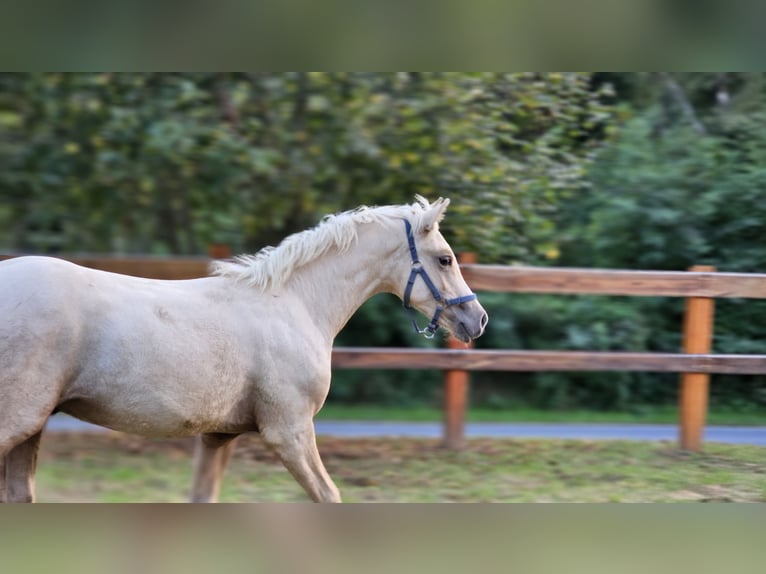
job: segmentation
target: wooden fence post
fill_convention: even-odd
[[[226,244],[212,244],[208,246],[208,256],[212,259],[226,259],[232,257],[232,251],[230,246]]]
[[[679,393],[680,419],[679,440],[681,449],[693,451],[701,450],[708,405],[709,385],[709,373],[682,373]],[[683,335],[683,352],[690,354],[707,354],[711,352],[713,332],[714,306],[714,299],[705,297],[691,297],[686,299]],[[688,271],[701,272],[716,272],[714,266],[692,266]]]
[[[465,415],[467,406],[469,386],[469,373],[464,370],[446,370],[444,376],[444,421],[443,446],[451,450],[457,450],[461,448],[464,442]],[[469,264],[476,263],[476,255],[472,253],[458,254],[458,262],[462,264]],[[465,344],[449,336],[447,347],[453,349],[464,349],[468,347],[472,347],[472,343]]]

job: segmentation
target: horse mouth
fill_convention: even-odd
[[[487,322],[485,313],[478,325],[473,325],[473,323],[469,321],[452,321],[450,330],[455,338],[460,340],[465,343],[469,343],[474,340],[480,338],[484,332]]]
[[[457,338],[461,340],[461,341],[465,343],[469,343],[475,338],[470,335],[466,326],[463,322],[460,322],[456,331]]]

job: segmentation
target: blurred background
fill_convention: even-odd
[[[235,253],[252,252],[317,223],[325,214],[358,206],[410,202],[416,193],[453,200],[442,230],[456,251],[475,252],[480,263],[679,270],[695,264],[712,264],[722,271],[766,272],[766,73],[417,73],[246,73],[0,74],[0,253],[203,255],[214,245],[228,245]],[[679,351],[682,299],[479,294],[492,319],[479,348]],[[473,373],[472,407],[498,413],[528,409],[561,413],[585,410],[642,415],[676,410],[677,375],[651,373]],[[441,372],[336,371],[328,404],[428,409],[439,404]],[[413,334],[397,298],[379,295],[363,306],[340,335],[337,345],[435,346]],[[763,354],[766,301],[735,300],[717,302],[714,352]],[[710,408],[742,416],[766,414],[766,377],[714,376]]]

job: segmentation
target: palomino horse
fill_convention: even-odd
[[[235,437],[244,432],[257,431],[314,501],[340,501],[339,491],[327,473],[317,451],[313,422],[328,393],[331,375],[331,352],[334,338],[361,304],[378,292],[390,292],[433,319],[421,332],[431,337],[439,325],[466,342],[481,335],[489,318],[462,278],[453,253],[437,227],[449,202],[441,198],[432,204],[420,197],[411,205],[363,208],[327,217],[317,227],[286,238],[278,247],[213,265],[212,276],[195,280],[167,281],[143,279],[88,269],[55,258],[25,257],[0,262],[0,501],[33,501],[34,473],[41,432],[50,414],[60,411],[102,426],[147,437],[176,437],[197,435],[192,501],[215,501]]]

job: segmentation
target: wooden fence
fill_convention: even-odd
[[[445,445],[457,449],[462,442],[468,387],[468,372],[475,370],[506,371],[636,371],[681,373],[679,402],[680,412],[679,442],[683,449],[701,450],[707,407],[710,374],[766,374],[766,355],[711,355],[713,331],[714,302],[716,298],[766,298],[766,274],[717,273],[712,267],[696,266],[685,272],[667,272],[479,265],[463,255],[461,264],[464,276],[473,290],[478,291],[639,296],[665,296],[687,298],[683,327],[683,347],[680,353],[558,351],[477,350],[451,340],[447,349],[335,348],[333,354],[333,368],[367,369],[439,369],[445,371]],[[209,258],[71,257],[72,261],[86,266],[130,275],[166,279],[182,279],[206,276]]]
[[[713,332],[714,302],[716,298],[766,298],[766,274],[718,273],[710,266],[696,266],[685,272],[668,272],[554,268],[508,267],[468,263],[461,266],[469,286],[476,291],[637,296],[666,296],[687,298],[684,317],[682,353],[480,350],[455,348],[454,343],[447,350],[413,349],[378,349],[344,348],[335,350],[333,366],[337,368],[437,368],[445,370],[445,421],[444,440],[447,447],[458,448],[463,439],[463,415],[467,383],[455,384],[453,378],[471,370],[512,371],[644,371],[681,373],[679,400],[680,416],[679,441],[682,448],[696,451],[701,449],[708,402],[709,374],[766,374],[766,355],[711,355]]]

